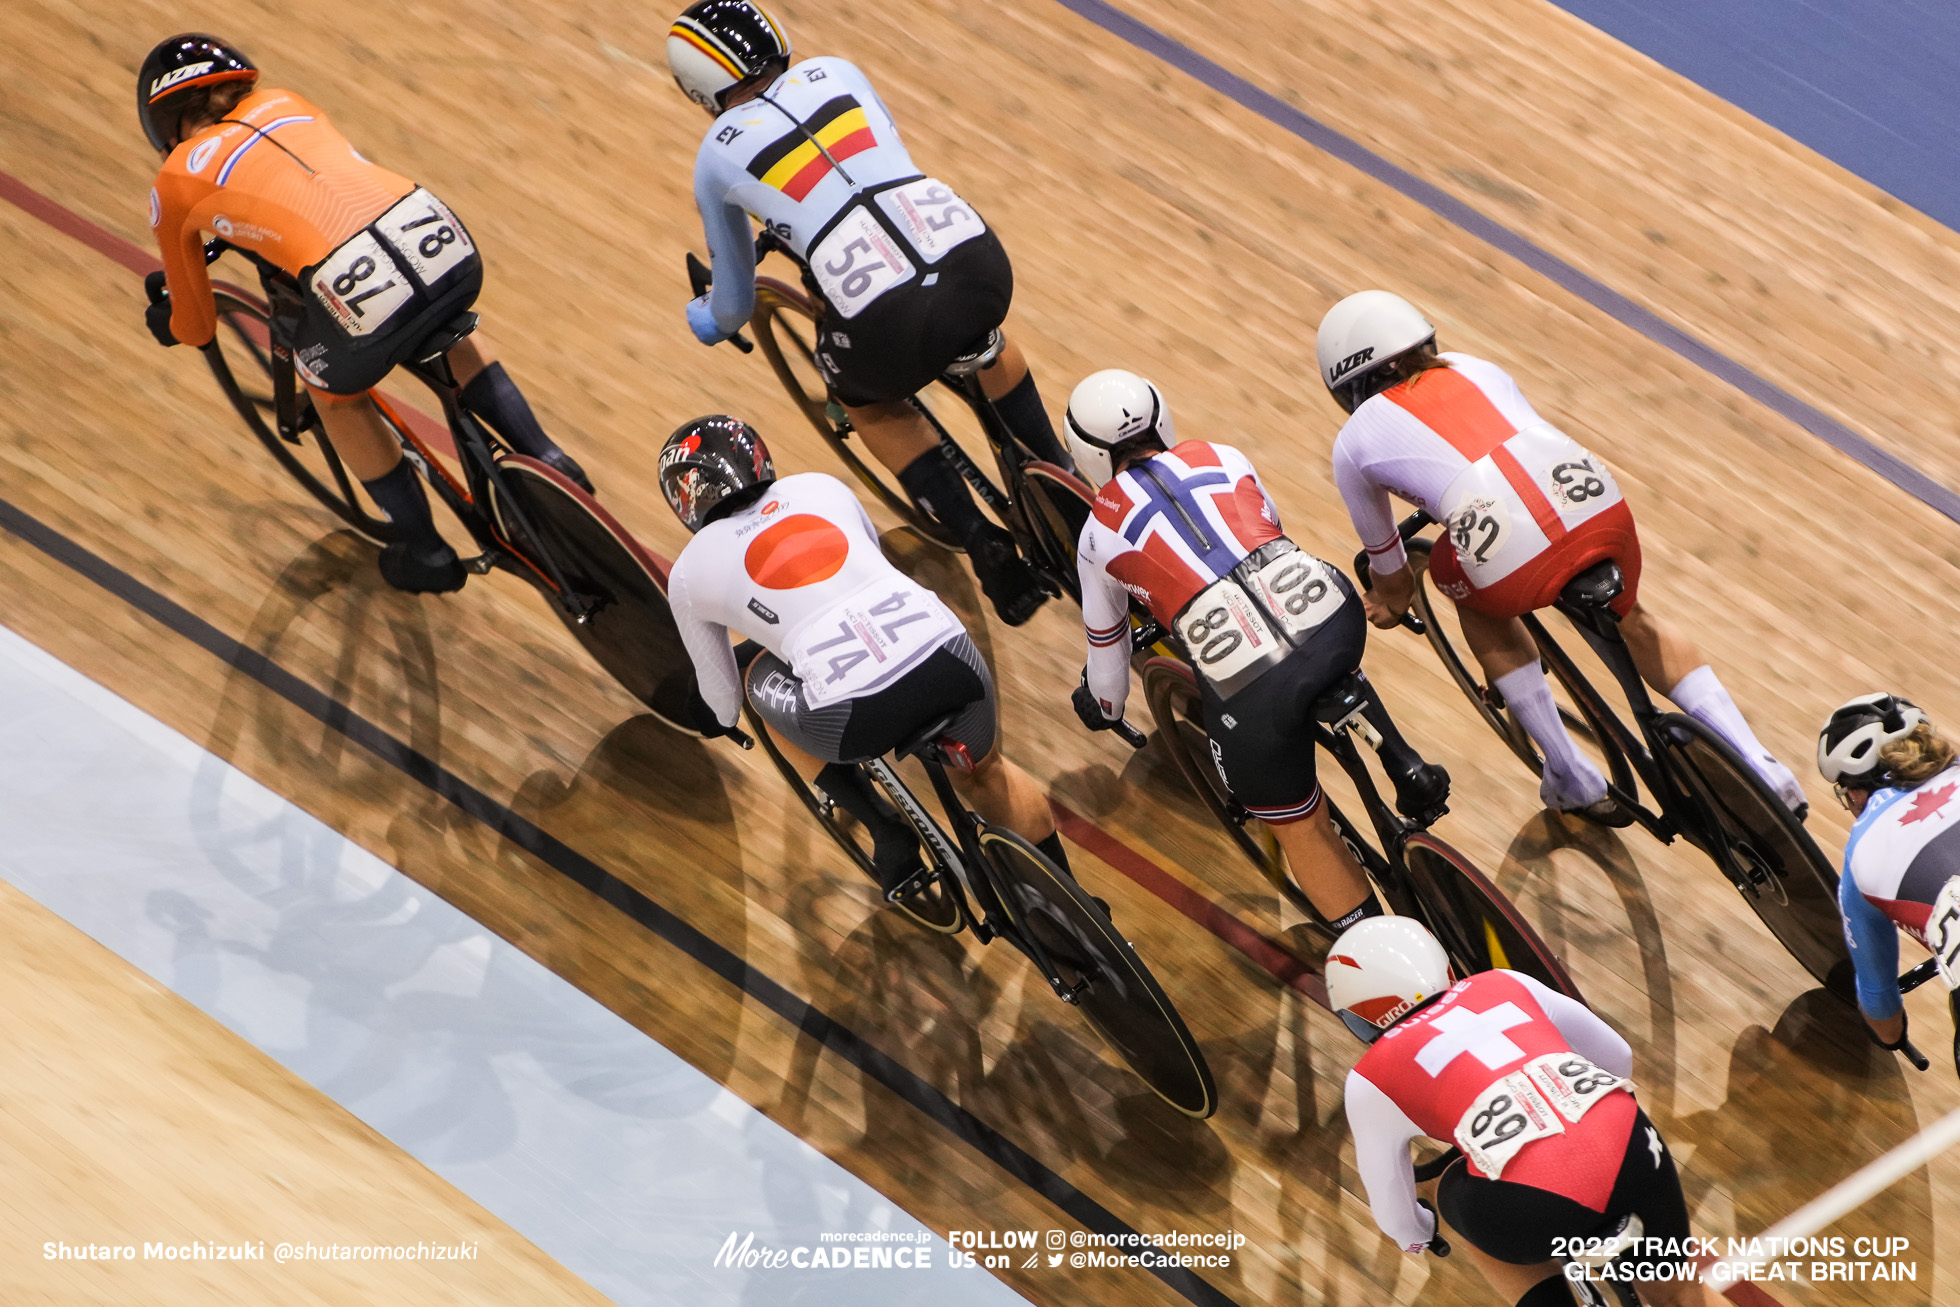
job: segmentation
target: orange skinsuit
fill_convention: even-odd
[[[317,108],[289,91],[260,88],[247,96],[221,121],[180,143],[165,160],[151,195],[151,214],[172,303],[171,332],[180,343],[199,347],[212,341],[217,322],[202,242],[206,229],[297,276],[414,190],[413,182],[363,159]]]

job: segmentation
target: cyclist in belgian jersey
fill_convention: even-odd
[[[1709,1285],[1674,1280],[1690,1230],[1686,1201],[1671,1154],[1632,1094],[1632,1052],[1626,1040],[1580,1002],[1515,971],[1491,970],[1452,983],[1445,951],[1422,925],[1407,917],[1386,917],[1360,922],[1331,946],[1326,973],[1330,1006],[1369,1047],[1347,1077],[1344,1094],[1358,1169],[1378,1227],[1408,1253],[1419,1254],[1442,1232],[1438,1213],[1463,1238],[1472,1259],[1504,1300],[1520,1307],[1572,1307],[1573,1295],[1555,1258],[1622,1250],[1612,1273],[1627,1276],[1643,1301],[1659,1307],[1717,1307],[1721,1300]],[[1435,1207],[1418,1198],[1409,1145],[1423,1136],[1462,1151],[1438,1182]]]
[[[383,549],[379,566],[391,585],[418,593],[459,589],[468,573],[435,528],[423,487],[366,392],[471,306],[482,285],[482,259],[461,220],[430,192],[360,156],[317,108],[289,91],[259,87],[257,67],[231,44],[190,32],[155,46],[140,70],[136,104],[146,136],[164,160],[149,202],[163,268],[149,275],[147,325],[160,344],[205,347],[218,328],[203,241],[208,230],[258,264],[273,302],[274,331],[288,348],[333,448],[405,537]],[[590,490],[585,474],[549,437],[479,330],[454,343],[447,353],[466,405],[519,453],[539,459]]]
[[[1079,540],[1077,558],[1089,655],[1073,705],[1090,730],[1108,729],[1121,719],[1130,681],[1130,601],[1133,596],[1185,646],[1202,687],[1206,726],[1215,762],[1235,797],[1274,831],[1302,888],[1325,919],[1339,930],[1381,910],[1362,872],[1333,829],[1316,776],[1312,710],[1318,696],[1360,665],[1367,629],[1353,585],[1338,569],[1296,547],[1281,530],[1278,512],[1246,456],[1229,445],[1176,439],[1170,413],[1156,385],[1126,370],[1092,373],[1072,393],[1064,424],[1078,468],[1100,489]],[[1444,769],[1425,763],[1388,724],[1382,752],[1404,814],[1426,820],[1442,812],[1449,789]]]
[[[990,670],[955,614],[932,593],[890,565],[862,505],[843,483],[822,473],[777,478],[768,450],[752,427],[728,416],[697,419],[676,430],[662,448],[658,476],[667,502],[694,536],[671,568],[668,598],[698,679],[692,724],[705,735],[724,734],[738,719],[745,691],[787,759],[873,834],[875,867],[889,899],[903,897],[926,873],[913,827],[874,790],[855,763],[884,755],[939,716],[958,714],[947,732],[974,762],[970,772],[951,769],[952,781],[985,820],[1015,830],[1066,871],[1068,862],[1042,790],[1000,750],[998,708]],[[731,644],[731,628],[750,636],[740,654]]]
[[[1011,267],[997,235],[964,198],[914,165],[887,110],[860,69],[838,57],[809,58],[792,65],[789,37],[753,0],[699,0],[672,24],[667,45],[669,65],[683,90],[714,117],[696,156],[694,190],[712,258],[712,292],[688,304],[688,324],[705,344],[727,339],[749,319],[755,303],[755,259],[751,215],[803,264],[824,312],[817,327],[816,363],[868,449],[960,542],[997,614],[1011,626],[1028,621],[1048,593],[1007,532],[986,519],[924,418],[905,400],[964,358],[973,361],[999,349],[977,376],[1006,426],[1038,458],[1068,467],[1023,354],[999,332],[1014,289]]]
[[[1375,584],[1366,601],[1369,620],[1382,628],[1395,626],[1414,598],[1414,583],[1392,509],[1391,495],[1410,502],[1446,526],[1429,559],[1429,576],[1455,604],[1465,639],[1495,689],[1546,759],[1540,796],[1547,805],[1617,827],[1631,823],[1633,814],[1608,795],[1606,779],[1566,733],[1522,615],[1551,605],[1571,578],[1606,559],[1619,564],[1625,588],[1613,605],[1636,666],[1649,686],[1721,736],[1801,818],[1808,806],[1795,776],[1762,745],[1695,644],[1638,601],[1641,555],[1631,512],[1607,464],[1537,415],[1511,377],[1492,363],[1459,353],[1437,353],[1434,328],[1412,305],[1390,293],[1373,289],[1340,300],[1321,322],[1316,347],[1323,381],[1348,417],[1333,446],[1334,478],[1368,556]]]
[[[1933,951],[1955,1021],[1954,1059],[1960,1071],[1960,770],[1955,747],[1915,705],[1899,696],[1873,693],[1853,699],[1834,711],[1819,736],[1818,769],[1856,819],[1845,850],[1839,900],[1856,975],[1858,1003],[1877,1043],[1889,1049],[1900,1049],[1906,1038],[1907,1020],[1900,989],[1898,932],[1902,930]]]

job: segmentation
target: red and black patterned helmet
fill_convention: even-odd
[[[256,65],[229,43],[205,34],[183,33],[159,43],[144,60],[138,73],[137,110],[147,139],[162,154],[179,144],[181,116],[188,110],[202,106],[214,86],[230,82],[256,83],[259,75]]]
[[[758,433],[746,423],[726,415],[714,415],[695,419],[676,430],[665,442],[660,455],[658,473],[660,488],[670,507],[690,532],[697,532],[715,518],[721,505],[740,492],[764,486],[777,478],[769,451]]]

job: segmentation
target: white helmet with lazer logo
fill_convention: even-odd
[[[1317,363],[1324,383],[1346,410],[1351,412],[1358,404],[1354,383],[1397,357],[1434,340],[1436,328],[1404,298],[1382,290],[1366,290],[1349,296],[1336,303],[1321,320],[1316,339]]]
[[[1332,945],[1326,962],[1325,979],[1331,1008],[1357,1037],[1369,1043],[1417,1006],[1443,992],[1451,983],[1449,958],[1430,932],[1410,917],[1382,916],[1363,920],[1343,933]]]
[[[1113,451],[1130,443],[1153,439],[1166,450],[1176,443],[1172,419],[1161,392],[1151,381],[1123,369],[1104,369],[1085,378],[1071,393],[1065,420],[1068,448],[1082,477],[1098,490],[1115,476]]]

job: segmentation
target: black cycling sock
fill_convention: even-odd
[[[1074,877],[1058,831],[1036,842],[1036,847],[1065,874]]]
[[[500,362],[490,362],[461,391],[462,402],[469,411],[490,424],[509,446],[519,454],[538,459],[558,448],[543,430],[527,401]]]
[[[1382,738],[1382,744],[1378,752],[1391,776],[1408,776],[1421,768],[1425,762],[1401,733],[1375,692],[1364,671],[1357,668],[1354,675],[1367,688],[1367,697],[1362,708],[1362,716]]]
[[[1573,1301],[1572,1292],[1562,1274],[1555,1274],[1542,1280],[1517,1300],[1516,1307],[1572,1307]]]
[[[1368,896],[1359,906],[1330,922],[1331,928],[1338,933],[1347,930],[1361,921],[1369,918],[1383,916],[1385,912],[1377,896],[1371,891]]]
[[[391,523],[402,529],[408,542],[414,545],[426,545],[440,542],[440,535],[435,526],[422,482],[405,457],[389,472],[382,477],[362,482],[370,497],[387,515]]]
[[[1031,369],[1018,384],[1005,395],[992,401],[1006,427],[1039,459],[1072,471],[1073,463],[1057,436],[1040,397]]]
[[[966,483],[942,450],[935,448],[919,456],[898,475],[905,492],[954,533],[963,546],[970,546],[989,531],[991,525],[979,510]]]

